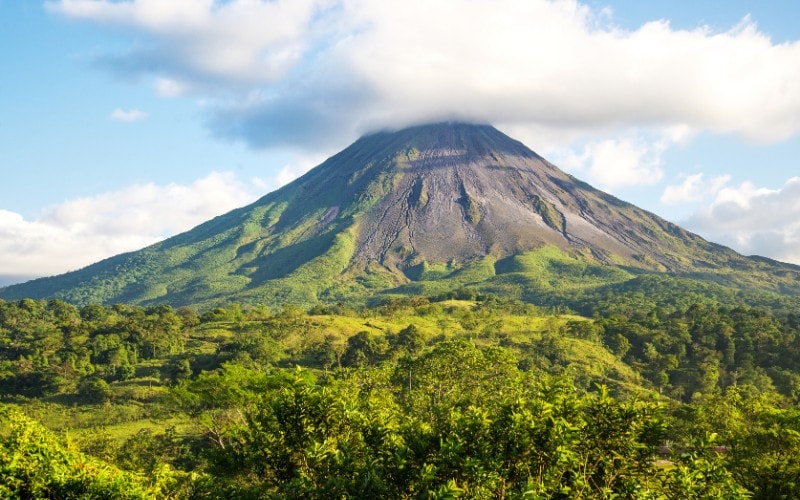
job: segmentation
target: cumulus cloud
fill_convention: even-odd
[[[252,190],[259,182],[243,182],[230,173],[214,173],[186,185],[172,184],[165,185],[147,184],[137,185],[118,191],[72,200],[47,208],[35,220],[27,220],[20,214],[0,209],[0,272],[0,281],[10,282],[32,277],[57,274],[76,269],[116,254],[141,248],[199,224],[215,216],[253,201],[259,195]]]
[[[706,201],[715,197],[732,178],[728,175],[716,176],[707,181],[704,177],[704,173],[697,173],[686,177],[680,185],[670,185],[666,187],[660,199],[662,203],[670,205],[674,204],[693,203]]]
[[[49,10],[74,18],[123,27],[140,34],[141,43],[126,52],[105,55],[105,66],[134,75],[150,75],[214,97],[216,103],[209,108],[208,124],[218,136],[244,140],[255,147],[292,144],[309,148],[341,140],[370,129],[438,119],[459,119],[571,131],[622,130],[631,127],[677,127],[737,134],[754,141],[781,141],[800,131],[800,42],[774,43],[749,17],[724,32],[701,26],[692,30],[673,29],[667,21],[652,21],[632,31],[615,26],[612,14],[571,0],[460,0],[384,2],[369,0],[122,0],[60,0],[47,3]],[[635,144],[595,144],[599,155],[614,149],[630,158],[642,154]],[[158,87],[161,95],[179,91],[165,82]],[[659,168],[652,165],[643,174],[651,180]]]
[[[207,81],[238,82],[249,84],[275,81],[297,66],[314,47],[314,39],[327,31],[325,22],[336,17],[325,13],[336,4],[325,0],[283,0],[266,2],[257,0],[234,0],[224,1],[202,0],[135,0],[131,1],[81,0],[48,1],[47,9],[71,17],[138,30],[149,38],[149,42],[118,54],[107,54],[103,60],[123,73],[143,73],[154,71]]]
[[[699,210],[683,223],[686,227],[703,235],[708,239],[730,246],[740,252],[746,254],[766,255],[784,261],[800,264],[800,177],[791,177],[780,189],[770,189],[756,186],[751,182],[744,182],[737,186],[725,186],[718,189],[712,202]]]
[[[140,110],[125,110],[118,108],[113,110],[110,116],[113,120],[124,122],[134,122],[143,120],[148,117],[147,113]]]
[[[580,152],[570,151],[562,157],[556,157],[559,165],[568,170],[576,173],[601,188],[612,191],[616,188],[637,185],[652,185],[660,181],[663,176],[660,154],[665,147],[659,143],[651,143],[629,137],[620,139],[608,139],[590,142],[584,146]]]

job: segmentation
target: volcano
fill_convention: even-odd
[[[755,282],[778,291],[798,292],[798,267],[759,258],[746,257],[720,245],[714,244],[657,216],[596,189],[568,175],[519,142],[488,125],[441,123],[366,135],[293,182],[251,204],[218,217],[191,230],[141,250],[113,257],[74,272],[8,287],[0,291],[0,298],[59,298],[72,302],[202,305],[230,302],[309,305],[320,301],[341,301],[389,291],[412,294],[414,283],[442,282],[443,286],[480,285],[504,273],[520,272],[526,254],[545,249],[564,263],[572,261],[597,269],[615,269],[627,276],[643,273],[665,273],[721,281],[738,288]]]

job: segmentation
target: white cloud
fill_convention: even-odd
[[[157,95],[161,97],[176,97],[184,95],[188,92],[188,86],[181,82],[172,79],[164,78],[158,78],[155,85]]]
[[[685,227],[697,232],[710,240],[730,246],[740,252],[746,254],[764,255],[788,262],[800,264],[800,177],[791,177],[780,189],[770,189],[756,186],[749,181],[733,187],[726,186],[718,189],[713,202],[697,211],[694,215],[684,222]]]
[[[140,110],[124,110],[117,107],[110,115],[111,118],[117,121],[126,122],[134,122],[138,121],[143,120],[148,117],[147,113]]]
[[[171,0],[60,0],[47,3],[49,9],[67,16],[138,31],[143,41],[126,53],[106,56],[106,66],[132,74],[150,74],[226,100],[211,106],[209,123],[219,136],[240,138],[259,148],[290,143],[311,147],[320,142],[345,139],[371,128],[447,118],[455,118],[579,132],[610,132],[637,127],[669,127],[737,134],[755,141],[781,141],[800,131],[800,42],[774,43],[748,18],[726,31],[673,29],[666,21],[653,21],[631,31],[617,27],[608,9],[595,10],[574,0],[407,0],[399,3],[368,0]],[[628,144],[596,146],[627,150],[630,157],[639,153]]]
[[[704,173],[697,173],[686,177],[681,185],[667,185],[659,201],[665,204],[680,204],[701,202],[712,199],[718,194],[731,179],[728,175],[717,176],[707,181],[704,178]]]
[[[58,274],[79,268],[120,253],[139,249],[189,229],[214,217],[252,202],[261,196],[284,185],[313,167],[321,158],[317,156],[306,156],[287,164],[272,178],[255,178],[244,181],[231,172],[214,172],[189,184],[177,184],[157,185],[152,183],[135,185],[116,191],[67,201],[45,209],[33,220],[27,220],[20,214],[0,208],[0,286],[37,277]]]
[[[315,21],[332,2],[313,0],[282,0],[271,2],[252,0],[235,0],[222,2],[210,0],[135,0],[131,1],[64,0],[46,3],[48,9],[71,17],[91,20],[105,24],[134,28],[152,38],[156,48],[139,48],[124,56],[129,61],[140,63],[155,61],[159,63],[149,68],[159,68],[168,73],[182,73],[205,79],[209,78],[250,83],[272,81],[281,77],[298,63],[311,47],[308,41],[313,40],[315,33],[323,31]]]
[[[562,151],[555,150],[550,153],[556,164],[603,189],[612,191],[618,188],[640,185],[652,185],[658,183],[663,177],[661,154],[672,144],[671,134],[664,134],[659,137],[655,134],[629,134],[616,139],[604,138],[587,142],[577,151],[569,149]]]
[[[56,274],[76,269],[116,254],[141,248],[199,224],[215,216],[253,201],[258,195],[232,174],[215,172],[188,185],[171,184],[167,185],[144,184],[105,194],[72,200],[47,208],[36,220],[27,220],[17,213],[0,209],[0,276],[39,276]]]

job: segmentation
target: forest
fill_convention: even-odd
[[[800,318],[789,309],[689,299],[656,305],[635,295],[606,302],[595,297],[593,311],[554,305],[537,306],[466,289],[438,296],[389,298],[368,306],[319,305],[307,310],[288,305],[279,310],[233,304],[204,311],[166,306],[90,305],[76,307],[60,300],[0,302],[0,498],[716,498],[799,498],[800,486]]]

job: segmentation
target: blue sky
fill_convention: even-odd
[[[117,0],[0,0],[0,168],[0,285],[75,269],[114,254],[140,248],[249,202],[291,180],[370,130],[444,119],[490,122],[579,178],[738,251],[800,264],[800,4],[795,1],[475,0],[408,0],[401,3],[370,0]]]

